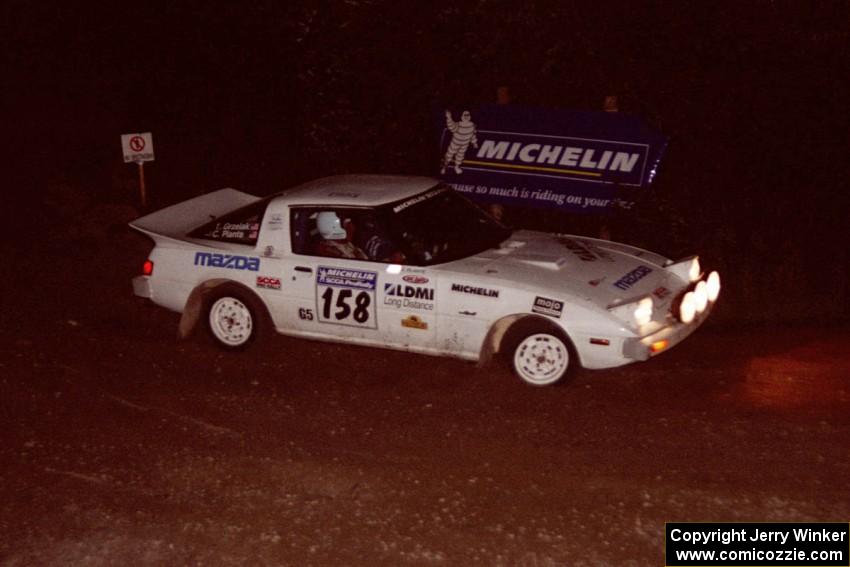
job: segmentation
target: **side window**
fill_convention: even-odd
[[[291,215],[291,238],[294,253],[321,257],[342,258],[384,262],[390,261],[394,257],[391,242],[382,236],[383,232],[376,221],[376,214],[374,210],[362,208],[355,209],[332,207],[293,208]]]
[[[292,249],[293,253],[303,255],[308,255],[312,254],[313,244],[317,237],[317,232],[315,224],[315,214],[312,210],[305,208],[298,208],[291,211],[290,225]]]
[[[331,207],[313,208],[294,208],[291,214],[291,238],[294,253],[323,257],[357,259],[367,259],[366,255],[352,240],[355,227],[354,218],[360,216],[361,212]]]
[[[207,239],[211,240],[249,245],[256,245],[259,236],[260,224],[268,204],[267,199],[258,203],[252,204],[222,216],[196,229],[189,234],[190,237]]]

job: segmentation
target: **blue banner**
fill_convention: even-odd
[[[479,107],[446,110],[441,117],[441,156],[440,177],[460,192],[479,202],[565,209],[570,211],[599,212],[615,206],[629,207],[636,190],[644,189],[653,181],[668,139],[638,118],[617,113],[591,112],[506,105],[484,105]]]

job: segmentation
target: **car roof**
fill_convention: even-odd
[[[420,176],[380,175],[338,175],[314,180],[281,192],[277,198],[289,205],[327,205],[372,207],[401,200],[416,195],[434,187],[441,182],[437,179]]]

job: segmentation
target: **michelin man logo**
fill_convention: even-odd
[[[454,121],[450,110],[445,111],[447,129],[453,134],[450,143],[442,161],[441,174],[445,174],[448,166],[454,161],[454,170],[456,174],[462,174],[461,164],[463,163],[467,149],[471,144],[474,148],[478,148],[477,134],[475,124],[471,120],[471,113],[467,110],[462,112],[460,121]]]

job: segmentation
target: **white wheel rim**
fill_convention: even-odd
[[[514,354],[514,366],[521,379],[528,383],[535,385],[548,385],[557,381],[565,374],[570,362],[568,349],[565,343],[557,337],[547,333],[540,333],[527,336],[517,347]]]
[[[251,312],[245,304],[233,297],[224,297],[215,301],[209,310],[209,321],[212,332],[216,339],[228,346],[239,346],[246,343],[250,339],[253,327]]]

